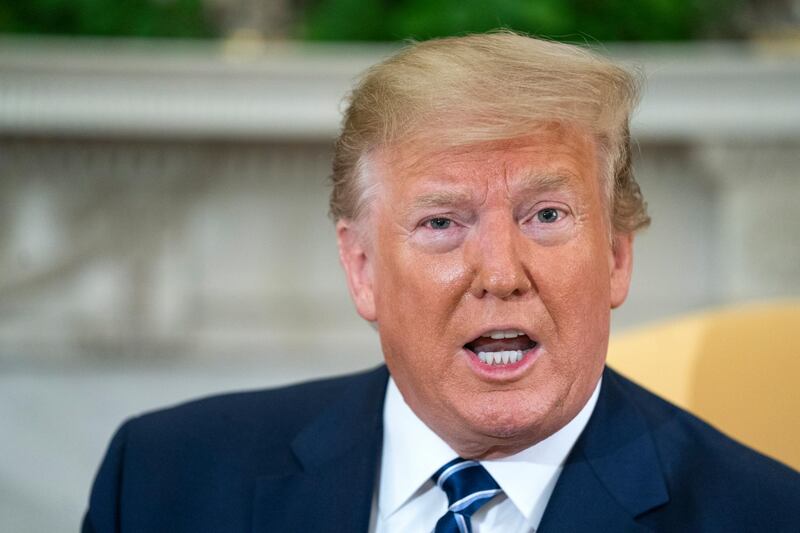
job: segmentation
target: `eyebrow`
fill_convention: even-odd
[[[415,198],[407,208],[403,210],[403,215],[410,215],[420,209],[450,207],[459,207],[468,205],[474,201],[474,195],[471,191],[452,189],[424,193]],[[571,180],[569,173],[555,173],[553,174],[530,174],[521,178],[521,184],[515,187],[514,194],[534,192],[545,192],[564,188]]]
[[[514,188],[514,193],[527,192],[546,192],[566,188],[569,184],[574,179],[571,173],[554,173],[550,174],[531,174],[520,178],[522,183]]]
[[[434,207],[461,206],[470,203],[475,196],[469,192],[460,190],[444,190],[442,191],[435,191],[423,194],[415,198],[407,211],[412,211],[417,209]]]

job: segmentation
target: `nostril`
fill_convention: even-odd
[[[506,299],[520,296],[531,290],[534,286],[532,279],[522,257],[519,253],[519,243],[515,243],[512,236],[503,237],[504,231],[499,231],[470,241],[467,251],[473,278],[470,288],[470,293],[477,298],[482,298],[489,294],[501,299]]]
[[[512,269],[508,269],[504,271],[489,273],[485,276],[482,285],[483,291],[501,299],[506,299],[511,297],[520,296],[529,291],[532,287],[530,280],[524,270],[520,267]]]

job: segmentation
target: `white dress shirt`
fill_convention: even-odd
[[[408,406],[391,378],[386,393],[384,412],[384,433],[381,465],[373,503],[370,531],[374,533],[431,533],[438,519],[445,513],[448,505],[446,494],[429,479],[433,473],[458,455],[444,441],[422,422]],[[535,533],[567,456],[587,423],[595,407],[600,387],[599,382],[587,403],[574,419],[553,435],[531,447],[506,458],[480,461],[503,490],[472,516],[473,533]]]

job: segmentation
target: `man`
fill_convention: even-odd
[[[130,420],[116,434],[97,478],[84,524],[84,532],[317,531],[504,531],[800,531],[800,475],[733,442],[700,421],[604,368],[611,310],[625,301],[631,275],[633,233],[650,221],[630,167],[629,118],[637,96],[635,80],[621,68],[580,48],[504,33],[430,41],[413,45],[368,71],[352,95],[335,153],[331,208],[348,285],[358,313],[378,330],[387,366],[363,374],[280,389],[206,399]]]

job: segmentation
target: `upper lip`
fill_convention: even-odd
[[[504,324],[502,325],[483,327],[477,331],[462,344],[462,346],[471,343],[482,336],[498,331],[519,331],[528,336],[530,340],[538,343],[538,340],[530,329],[518,324]]]

